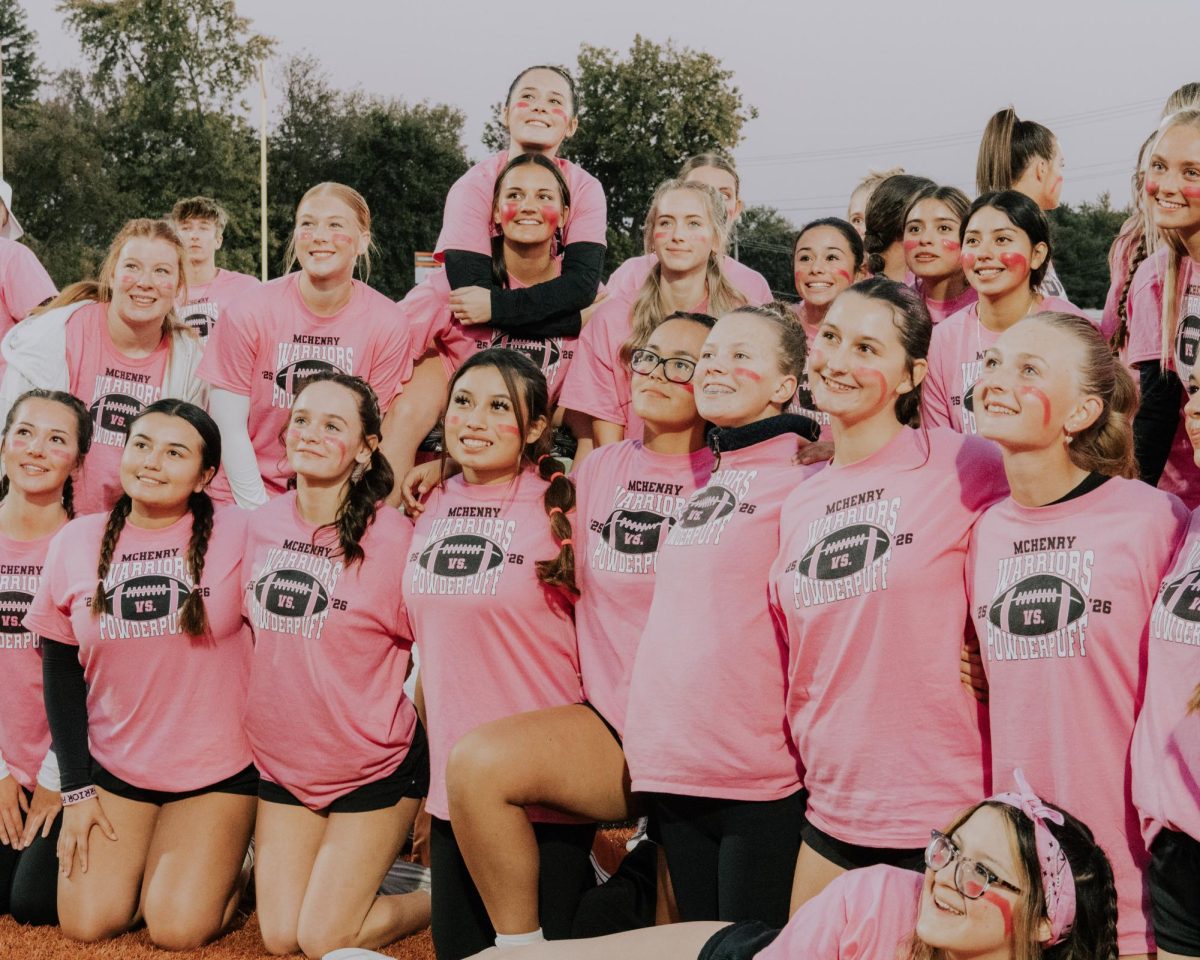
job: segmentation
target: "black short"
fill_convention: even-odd
[[[389,808],[406,798],[419,799],[427,796],[429,784],[429,763],[427,738],[419,721],[415,727],[412,741],[404,758],[396,769],[382,778],[357,787],[320,810],[321,813],[360,813]],[[262,801],[295,806],[305,806],[304,802],[284,787],[263,777],[258,788],[258,796]]]
[[[593,712],[596,716],[604,725],[617,744],[623,749],[623,741],[621,736],[617,730],[593,704],[585,700],[580,704]]]
[[[259,775],[253,764],[218,782],[199,788],[178,792],[145,789],[124,781],[93,761],[92,770],[94,784],[108,792],[129,800],[161,806],[170,803],[212,793],[221,793],[245,796],[256,796],[259,788]]]
[[[855,869],[882,864],[920,872],[925,871],[924,848],[881,848],[856,845],[836,838],[817,828],[806,819],[800,830],[803,843],[827,860],[846,870]]]
[[[750,960],[772,943],[779,935],[781,930],[758,920],[744,920],[732,924],[715,933],[703,946],[697,960]]]
[[[1200,843],[1188,834],[1163,828],[1150,847],[1151,858],[1148,871],[1152,923],[1156,940],[1160,950],[1183,956],[1200,957]]]

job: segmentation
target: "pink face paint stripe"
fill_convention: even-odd
[[[846,270],[841,268],[835,268],[834,270],[835,274],[850,282],[852,278],[850,273]]]
[[[1181,189],[1182,194],[1190,199],[1200,199],[1200,186],[1183,186]]]
[[[498,432],[507,434],[513,436],[520,436],[520,431],[516,425],[504,423],[499,423],[495,425]]]
[[[1012,911],[1011,906],[1007,900],[1000,894],[991,890],[985,890],[983,893],[983,898],[996,907],[1003,917],[1004,927],[1004,933],[1006,938],[1011,938],[1013,932]]]
[[[734,375],[756,382],[760,382],[762,378],[761,374],[748,368],[742,367],[735,367],[732,371]]]
[[[1019,395],[1029,396],[1035,398],[1042,404],[1043,410],[1042,418],[1044,427],[1049,424],[1051,417],[1051,405],[1048,396],[1038,388],[1030,386],[1024,386],[1018,389]]]
[[[955,252],[961,250],[961,244],[956,240],[945,238],[941,242],[944,249]]]

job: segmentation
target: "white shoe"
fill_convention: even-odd
[[[324,954],[321,960],[393,960],[385,954],[363,948],[341,948]]]

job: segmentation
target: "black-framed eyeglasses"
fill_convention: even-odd
[[[964,856],[954,842],[947,836],[936,830],[932,830],[930,842],[925,851],[925,862],[930,869],[938,871],[955,861],[954,883],[957,890],[968,899],[978,899],[992,885],[1003,887],[1018,894],[1022,892],[1018,887],[1002,879],[980,863]]]
[[[687,383],[692,380],[697,363],[681,357],[664,358],[643,348],[633,350],[630,360],[630,367],[636,373],[646,376],[652,375],[659,365],[662,365],[665,377],[668,381],[676,383]]]

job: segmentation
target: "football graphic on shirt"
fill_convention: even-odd
[[[105,593],[106,611],[119,619],[129,621],[143,621],[152,620],[178,613],[190,591],[187,584],[175,578],[158,574],[151,574],[137,577],[117,584]]]
[[[194,331],[202,338],[207,337],[210,331],[210,324],[211,318],[207,313],[198,311],[186,314],[182,319],[185,324]]]
[[[1086,612],[1086,599],[1076,586],[1066,580],[1051,574],[1038,574],[1026,578],[1015,584],[994,600],[988,611],[988,619],[997,628],[1017,636],[1034,637],[1051,633],[1066,627],[1083,617]]]
[[[611,513],[602,528],[601,535],[605,543],[616,552],[626,554],[651,554],[657,551],[665,520],[667,525],[673,524],[674,520],[649,511],[634,511],[616,510]]]
[[[90,408],[92,419],[96,427],[112,432],[125,433],[129,424],[143,408],[143,404],[136,399],[125,395],[112,393],[103,395],[93,402]]]
[[[801,559],[799,570],[801,575],[810,579],[825,580],[835,580],[854,575],[884,557],[891,545],[890,537],[885,530],[872,524],[857,524],[842,528],[826,536],[812,546]]]
[[[1182,371],[1184,376],[1195,365],[1200,354],[1200,317],[1193,315],[1188,315],[1180,322],[1177,335],[1176,348],[1177,367],[1186,368]]]
[[[27,632],[22,623],[23,619],[33,600],[32,595],[19,591],[2,591],[0,595],[0,634],[19,634]]]
[[[504,553],[498,545],[485,537],[469,534],[455,534],[438,540],[428,545],[419,556],[419,562],[423,568],[437,575],[451,577],[467,577],[498,567],[504,560]]]
[[[275,378],[276,385],[290,395],[294,396],[296,386],[307,378],[319,373],[344,373],[336,365],[320,359],[305,359],[288,364],[277,371]]]
[[[508,349],[522,354],[529,358],[538,368],[544,372],[549,370],[559,362],[561,354],[559,342],[555,339],[538,340],[534,339],[512,339],[502,334],[496,334],[491,342],[491,346]]]
[[[738,502],[736,497],[730,490],[718,485],[713,485],[700,490],[692,496],[684,509],[683,514],[679,522],[681,527],[687,529],[703,526],[712,520],[721,518],[730,514],[736,509]]]
[[[1161,603],[1168,612],[1180,619],[1191,622],[1200,622],[1200,570],[1192,570],[1167,585],[1163,591]]]
[[[257,601],[270,613],[286,617],[309,617],[323,612],[328,606],[329,598],[325,589],[318,580],[306,572],[284,568],[267,573],[255,583],[254,592]]]
[[[963,398],[963,407],[968,411],[973,413],[975,383],[972,383],[967,389]]]

